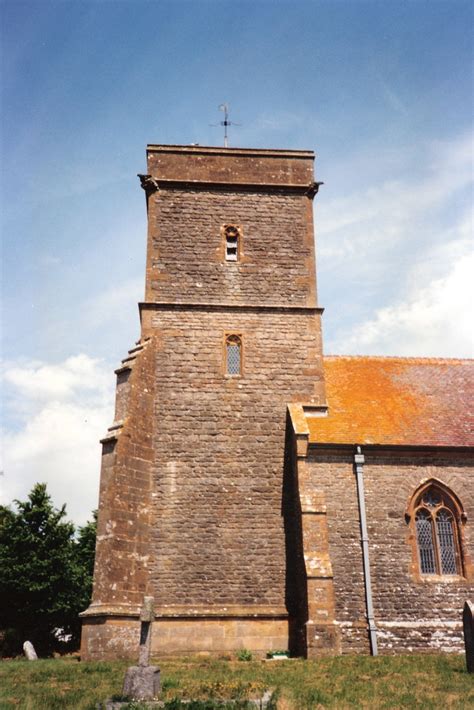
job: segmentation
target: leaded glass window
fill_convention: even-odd
[[[418,548],[420,559],[421,572],[424,574],[436,574],[435,557],[435,552],[433,536],[432,521],[430,513],[424,509],[419,509],[416,515],[416,525]]]
[[[230,335],[226,337],[226,374],[234,376],[240,376],[242,368],[242,342],[240,336],[236,335]]]
[[[459,535],[459,512],[456,516],[457,507],[454,501],[446,491],[434,484],[425,488],[415,501],[414,506],[414,515],[417,549],[420,571],[422,575],[453,575],[462,574],[462,566],[461,549]]]
[[[436,526],[439,545],[440,563],[441,574],[457,574],[454,533],[454,522],[453,517],[447,509],[443,508],[436,514]]]

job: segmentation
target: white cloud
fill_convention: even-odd
[[[473,141],[470,133],[456,139],[417,147],[418,167],[406,171],[407,179],[401,180],[397,171],[390,180],[378,184],[375,177],[362,189],[357,188],[342,198],[318,206],[319,262],[322,303],[328,306],[325,320],[326,352],[460,357],[472,354],[470,322],[472,315],[472,274],[469,270],[473,252],[472,223]],[[390,174],[389,167],[380,159],[376,172]]]
[[[356,325],[348,332],[339,334],[335,342],[331,344],[331,352],[409,356],[474,357],[474,343],[472,317],[474,310],[474,292],[472,283],[474,271],[474,254],[466,253],[451,264],[448,273],[443,277],[432,280],[428,285],[414,286],[406,298],[391,306],[377,310],[374,317]]]
[[[68,515],[78,523],[83,523],[97,506],[100,464],[100,440],[113,418],[113,397],[114,379],[111,366],[81,353],[58,364],[35,363],[17,364],[7,363],[4,369],[4,382],[7,393],[7,411],[10,415],[4,433],[4,460],[0,494],[1,504],[8,504],[15,498],[24,499],[36,482],[45,482],[57,508],[66,502]]]
[[[386,254],[396,248],[413,247],[415,243],[422,244],[429,236],[433,242],[433,229],[439,232],[439,213],[460,190],[469,186],[473,180],[473,137],[470,133],[450,142],[437,142],[424,149],[428,154],[428,161],[422,160],[421,155],[424,151],[420,148],[420,160],[425,169],[421,172],[403,179],[398,177],[333,200],[322,200],[318,205],[318,233],[322,236],[319,246],[319,254],[323,263],[327,261],[343,262],[348,258],[359,261],[370,252],[370,256]]]
[[[106,373],[101,370],[97,361],[84,354],[70,357],[60,364],[51,365],[40,363],[23,364],[18,366],[7,363],[4,372],[5,383],[12,385],[22,397],[28,400],[66,400],[79,395],[83,397],[85,392],[89,392],[89,397],[102,398],[107,379]]]

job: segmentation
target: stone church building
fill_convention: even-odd
[[[154,654],[209,652],[218,654],[244,648],[258,654],[281,648],[310,658],[324,654],[462,650],[462,604],[473,595],[474,500],[472,411],[473,361],[455,359],[323,356],[321,316],[316,290],[313,203],[319,184],[313,174],[313,152],[149,145],[147,174],[139,176],[146,195],[148,234],[145,299],[140,305],[141,337],[118,368],[115,419],[104,439],[93,600],[83,615],[82,658],[93,659],[135,656],[139,633],[139,611],[145,594],[155,597]]]

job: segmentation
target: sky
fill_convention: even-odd
[[[228,102],[231,116],[230,145],[238,147],[308,149],[316,151],[316,179],[325,182],[314,202],[319,302],[324,308],[324,349],[326,353],[448,357],[472,357],[473,265],[472,231],[473,163],[473,3],[465,0],[251,0],[39,0],[32,2],[1,0],[1,157],[3,472],[0,478],[0,504],[25,498],[35,482],[46,481],[56,507],[66,503],[69,518],[82,525],[97,506],[100,465],[100,439],[113,421],[114,369],[140,335],[137,302],[143,299],[146,226],[145,199],[135,174],[145,171],[146,143],[222,145],[219,105]]]

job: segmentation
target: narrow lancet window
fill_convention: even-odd
[[[226,261],[238,261],[239,255],[240,244],[239,243],[240,235],[240,231],[238,227],[234,225],[227,225],[224,227],[225,245],[225,257]]]
[[[420,562],[421,574],[436,574],[435,557],[435,553],[431,514],[426,510],[422,509],[417,511],[416,516],[416,525],[417,539]]]
[[[440,568],[441,574],[457,574],[454,528],[454,522],[453,517],[449,511],[443,508],[436,514],[436,523],[439,546]]]
[[[226,363],[226,374],[233,376],[240,376],[242,369],[242,343],[240,335],[228,335],[225,342],[226,348],[225,347]]]

